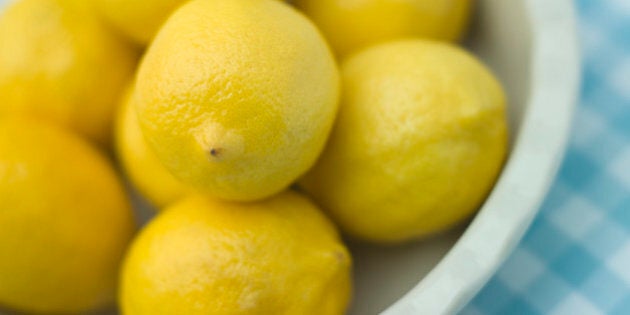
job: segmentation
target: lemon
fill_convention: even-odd
[[[342,78],[343,88],[339,116],[327,147],[318,163],[302,180],[301,184],[314,198],[348,233],[362,239],[378,242],[401,242],[441,231],[468,216],[478,207],[494,183],[506,154],[506,139],[505,98],[502,88],[487,68],[472,56],[461,49],[448,44],[419,40],[403,40],[369,48],[347,59],[342,65]]]
[[[322,315],[343,314],[348,304],[351,289],[350,272],[351,259],[332,224],[310,201],[294,192],[285,192],[269,199],[251,203],[239,203],[213,200],[199,195],[186,197],[160,213],[156,219],[147,225],[134,242],[125,260],[122,276],[121,304],[124,315],[199,314],[271,314]]]
[[[110,33],[83,1],[69,0],[20,0],[9,6],[0,17],[0,103],[0,117],[15,114],[35,116],[67,126],[93,139],[106,143],[110,137],[111,125],[119,93],[134,70],[136,54],[128,45]]]
[[[97,0],[94,1],[97,11],[109,22],[124,34],[135,42],[141,45],[148,45],[159,29],[173,11],[187,1],[182,0]]]
[[[186,1],[182,0],[98,0],[94,1],[97,10],[106,20],[127,36],[137,43],[144,45],[148,44],[160,27],[168,17],[175,9]]]
[[[104,306],[114,301],[118,266],[134,229],[133,217],[123,187],[106,158],[80,138],[57,127],[38,122],[0,118],[0,306],[31,313],[48,313],[63,314],[83,312]]]
[[[174,13],[160,31],[143,59],[137,78],[137,116],[147,141],[166,168],[178,178],[194,188],[216,197],[239,200],[252,200],[266,197],[283,190],[312,166],[323,147],[332,126],[338,105],[339,73],[331,52],[316,27],[292,7],[276,0],[195,0],[187,3]]]
[[[448,41],[458,40],[463,34],[466,28],[471,11],[473,0],[353,0],[295,0],[296,5],[301,9],[315,22],[330,41],[332,46],[339,56],[343,56],[368,46],[387,41],[409,37],[420,37]]]
[[[138,124],[134,104],[133,89],[130,87],[123,98],[116,121],[116,147],[119,158],[127,175],[136,188],[156,207],[160,208],[182,197],[187,193],[189,189],[167,171],[148,146]]]

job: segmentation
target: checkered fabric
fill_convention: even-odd
[[[539,215],[518,247],[498,272],[466,308],[460,313],[465,315],[484,314],[555,314],[559,315],[630,314],[630,0],[580,0],[576,2],[579,13],[583,60],[583,81],[570,144],[563,164]]]

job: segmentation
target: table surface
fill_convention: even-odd
[[[576,110],[571,140],[559,173],[536,220],[515,251],[485,287],[461,313],[465,315],[484,314],[553,314],[557,315],[630,314],[630,0],[577,0],[576,4],[579,16],[579,32],[582,44],[582,82],[580,100]]]
[[[466,315],[489,314],[552,314],[557,315],[630,314],[630,0],[577,0],[583,63],[583,80],[579,105],[576,110],[571,141],[559,173],[536,220],[518,247],[484,288],[460,314]],[[9,0],[0,0],[1,5]]]

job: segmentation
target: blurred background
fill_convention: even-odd
[[[469,305],[463,310],[461,314],[556,314],[561,315],[630,314],[630,0],[580,0],[575,2],[579,23],[578,27],[582,51],[582,81],[579,103],[576,109],[570,143],[558,175],[537,218],[518,247],[499,271]]]

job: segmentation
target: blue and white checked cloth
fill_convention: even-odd
[[[468,306],[461,313],[465,315],[490,314],[528,315],[533,314],[571,315],[612,314],[630,315],[630,0],[577,0],[580,17],[580,31],[583,47],[583,83],[571,141],[565,160],[539,215],[520,245],[494,277]],[[0,0],[0,7],[8,1]]]
[[[630,314],[630,0],[577,0],[576,4],[579,12],[583,60],[583,81],[570,144],[564,162],[539,215],[516,250],[474,300],[461,313],[466,315],[481,314],[552,314],[557,315]]]

